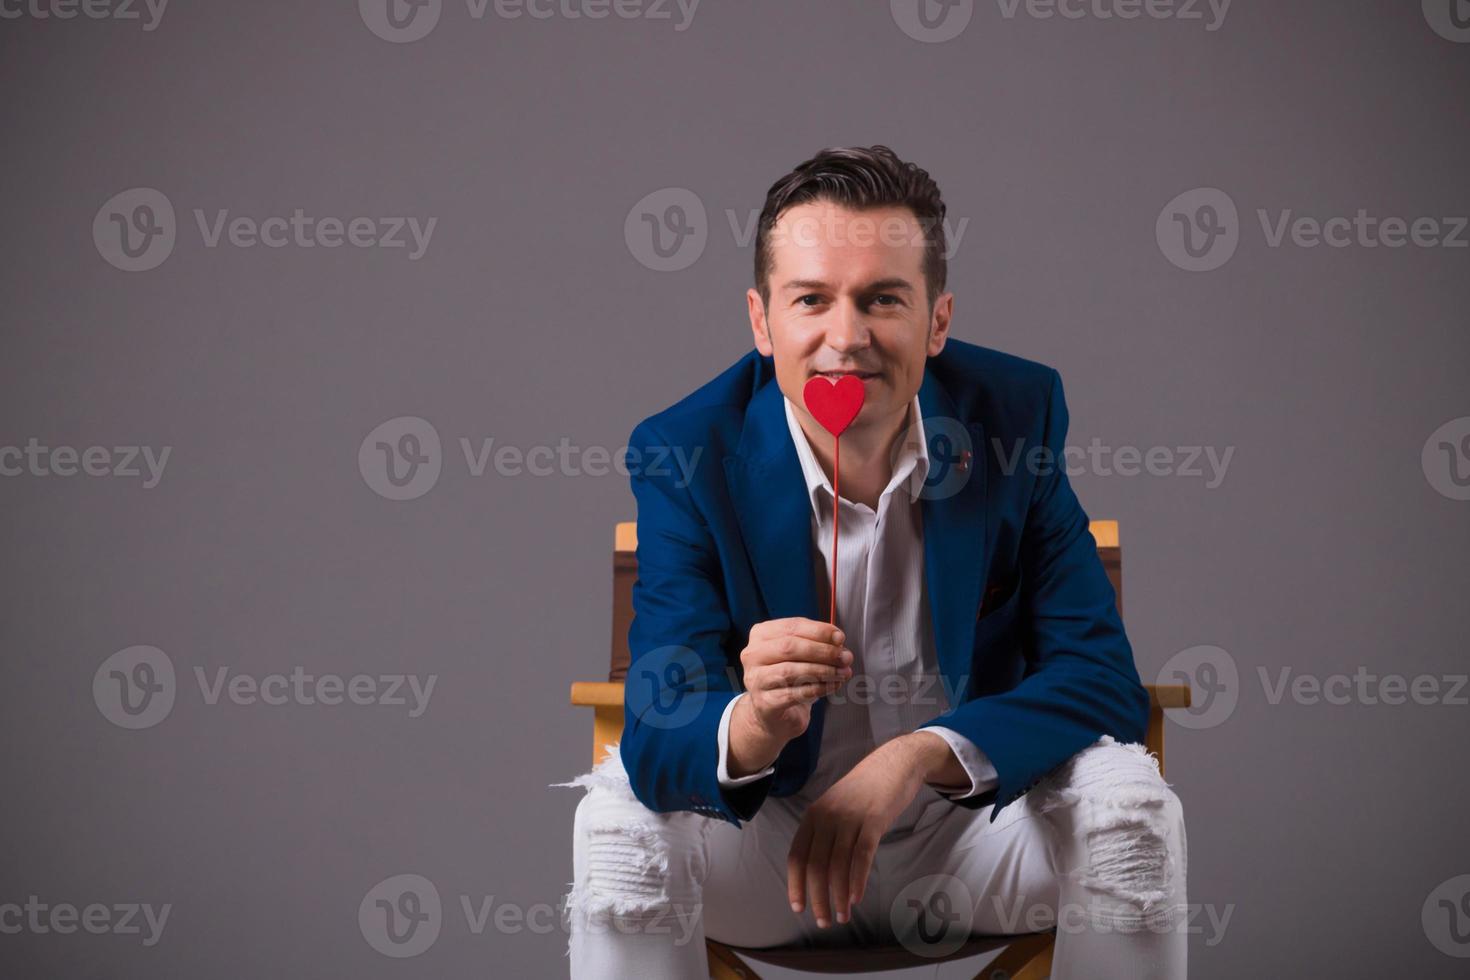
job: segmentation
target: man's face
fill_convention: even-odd
[[[857,373],[865,385],[865,404],[849,430],[881,431],[900,422],[922,382],[926,359],[940,352],[947,336],[954,296],[948,292],[939,297],[930,311],[923,272],[924,235],[914,214],[904,206],[853,211],[822,200],[787,208],[771,231],[770,305],[764,309],[757,289],[748,291],[748,304],[755,344],[761,354],[773,357],[779,387],[807,419],[802,390],[812,377],[823,373],[835,381],[841,373]]]

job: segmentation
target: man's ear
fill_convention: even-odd
[[[773,346],[770,339],[768,325],[766,319],[764,306],[758,290],[749,288],[747,294],[748,311],[755,347],[764,356],[773,357]]]
[[[946,292],[936,299],[931,315],[929,335],[927,345],[927,355],[932,357],[940,353],[945,345],[952,320],[953,304],[953,292]]]

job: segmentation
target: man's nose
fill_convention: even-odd
[[[869,333],[861,312],[851,300],[837,303],[827,330],[826,343],[835,351],[848,352],[865,348],[869,343]]]

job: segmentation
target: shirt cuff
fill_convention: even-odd
[[[742,692],[728,702],[723,712],[719,723],[717,740],[718,752],[717,778],[719,786],[724,789],[736,788],[759,780],[774,773],[774,764],[759,772],[741,777],[730,777],[728,770],[729,740],[729,728],[734,707],[739,700],[747,696],[747,692]]]
[[[971,741],[953,729],[940,726],[930,726],[922,729],[940,736],[947,742],[972,783],[969,788],[932,786],[936,791],[950,799],[960,799],[979,794],[997,787],[999,783],[998,772],[985,754]]]

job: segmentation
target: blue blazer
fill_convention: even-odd
[[[925,566],[938,663],[951,708],[925,725],[947,725],[976,743],[998,771],[998,787],[954,802],[972,809],[995,803],[990,818],[1104,733],[1124,742],[1144,741],[1149,704],[1085,513],[1068,482],[1063,454],[1068,417],[1060,374],[1049,366],[951,338],[940,354],[929,359],[918,395],[931,457],[930,486],[921,497]],[[656,812],[691,810],[739,824],[753,817],[766,797],[795,794],[815,770],[827,700],[815,701],[808,730],[783,748],[771,776],[728,791],[717,780],[717,729],[725,706],[742,690],[740,656],[754,623],[794,615],[826,622],[828,609],[818,606],[810,506],[771,359],[754,350],[680,402],[640,422],[631,433],[627,463],[639,521],[621,756],[636,798]],[[969,466],[957,463],[966,436],[974,454]]]

